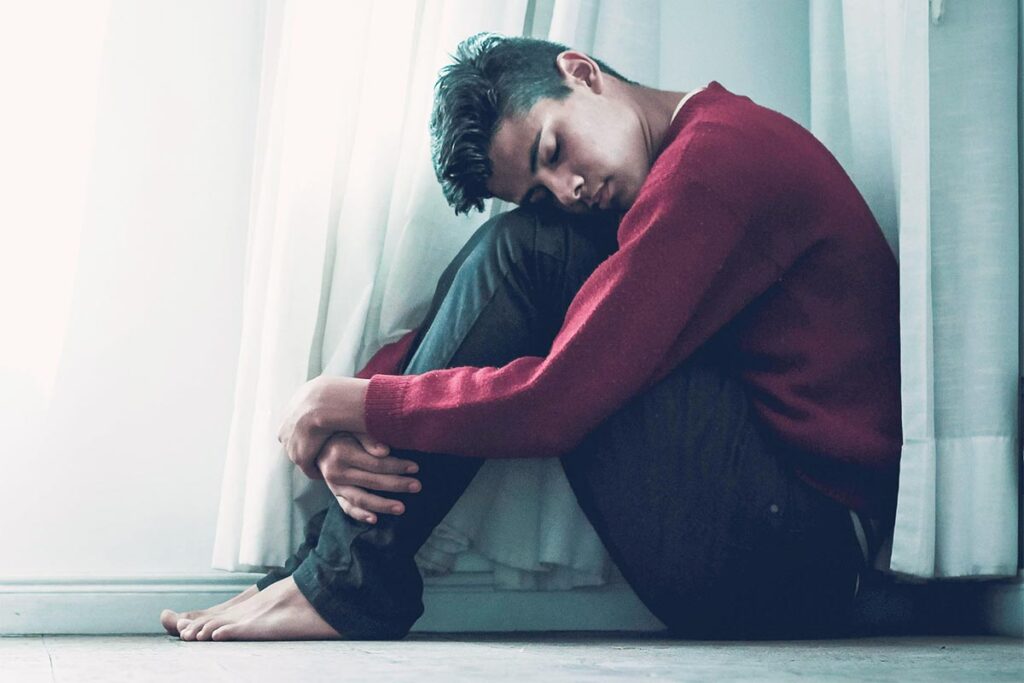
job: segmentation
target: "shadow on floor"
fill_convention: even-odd
[[[852,636],[921,635],[980,635],[987,632],[979,605],[984,584],[977,582],[935,582],[916,584],[899,581],[890,576],[876,572],[866,578],[862,585],[856,602]]]

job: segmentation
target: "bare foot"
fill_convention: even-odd
[[[226,641],[231,640],[322,640],[343,638],[316,611],[298,589],[293,578],[289,576],[272,584],[250,599],[238,603],[222,611],[195,618],[181,629],[180,638],[187,641],[202,640]]]
[[[197,618],[221,612],[251,597],[260,591],[254,584],[241,593],[224,602],[206,609],[183,612],[177,612],[167,609],[163,610],[160,616],[161,623],[169,635],[178,636],[181,629],[193,620]]]

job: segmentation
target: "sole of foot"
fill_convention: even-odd
[[[160,615],[161,624],[169,635],[179,636],[181,630],[187,627],[194,620],[224,611],[235,605],[244,601],[259,593],[257,586],[253,585],[241,593],[224,602],[205,609],[182,612],[178,612],[168,609],[163,610]]]

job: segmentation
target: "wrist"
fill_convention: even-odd
[[[329,431],[365,432],[365,397],[369,380],[346,377],[322,377],[322,383],[317,393],[317,401],[313,419],[318,428]]]

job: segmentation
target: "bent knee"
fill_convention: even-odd
[[[484,223],[473,237],[475,244],[473,254],[478,258],[484,257],[501,259],[519,263],[533,254],[535,248],[537,233],[540,228],[540,223],[534,214],[521,208],[518,208],[493,217]]]
[[[615,233],[617,225],[610,217],[579,216],[519,207],[494,217],[485,222],[471,240],[472,245],[470,257],[476,260],[486,259],[500,266],[531,264],[544,257],[566,264],[572,262],[590,270],[616,249]]]

